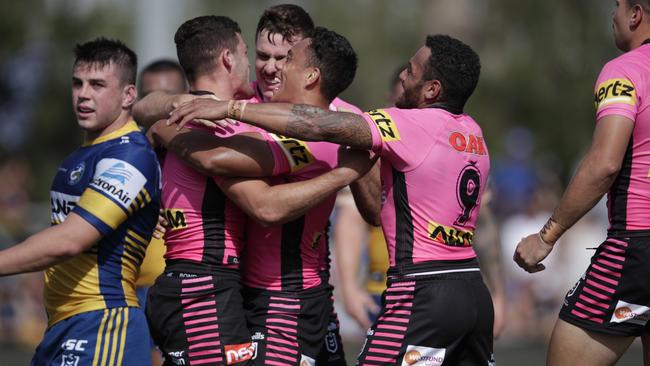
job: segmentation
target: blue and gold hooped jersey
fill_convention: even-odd
[[[70,212],[77,214],[94,226],[102,235],[102,239],[87,251],[45,271],[45,283],[44,300],[50,326],[61,320],[80,313],[94,310],[138,305],[135,289],[138,272],[157,220],[161,182],[159,165],[154,151],[135,123],[131,121],[120,129],[84,145],[66,158],[55,176],[51,190],[51,219],[53,226],[62,223]]]

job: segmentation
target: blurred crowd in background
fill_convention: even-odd
[[[589,140],[594,120],[592,89],[601,64],[616,55],[609,28],[610,2],[593,0],[529,2],[510,0],[453,0],[435,1],[413,0],[356,0],[319,2],[315,1],[294,1],[309,11],[316,23],[333,29],[349,38],[361,59],[356,81],[341,97],[363,109],[388,105],[392,73],[422,43],[426,34],[447,33],[462,39],[477,50],[483,61],[482,75],[475,95],[469,100],[468,111],[481,125],[493,159],[491,180],[494,196],[490,203],[495,214],[500,239],[490,245],[501,247],[505,281],[505,327],[496,344],[546,343],[565,294],[587,266],[594,247],[605,238],[606,212],[603,201],[568,233],[546,263],[547,270],[532,276],[517,267],[511,259],[516,244],[523,236],[540,229],[549,216]],[[0,50],[0,248],[8,247],[49,224],[48,185],[60,160],[81,142],[70,103],[70,71],[73,45],[101,35],[122,39],[139,53],[141,67],[160,57],[175,58],[172,34],[183,20],[202,14],[228,15],[240,23],[250,49],[257,20],[263,9],[279,1],[175,1],[28,0],[0,4],[0,30],[4,34]],[[42,273],[0,278],[0,342],[36,346],[47,323],[42,301]],[[339,301],[337,310],[341,318],[343,335],[351,339],[362,339],[364,331],[351,319]],[[359,283],[363,283],[366,265],[360,266]],[[337,286],[336,264],[334,260],[333,283]],[[334,228],[338,224],[335,211],[332,221]]]

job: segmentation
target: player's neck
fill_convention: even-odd
[[[90,142],[107,135],[122,128],[125,124],[129,122],[132,118],[130,110],[123,110],[120,114],[117,119],[103,129],[97,131],[93,131],[85,130],[85,142]]]
[[[224,100],[231,100],[234,96],[234,91],[228,78],[218,77],[212,75],[208,75],[197,78],[190,86],[191,91],[195,91],[200,90],[212,92],[218,98]]]
[[[330,102],[329,102],[323,97],[319,94],[315,93],[305,92],[293,101],[294,104],[304,104],[308,105],[315,106],[325,109],[329,109]]]

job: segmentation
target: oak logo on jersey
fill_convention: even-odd
[[[315,159],[314,159],[313,155],[305,142],[297,139],[291,138],[276,134],[270,134],[278,143],[290,164],[291,172],[297,171],[313,163]]]
[[[428,233],[430,238],[438,242],[443,243],[446,245],[458,247],[468,247],[472,245],[474,234],[474,232],[460,230],[450,227],[432,221],[428,221]]]
[[[225,345],[225,350],[227,362],[227,365],[230,365],[242,362],[256,358],[257,354],[257,342],[247,342],[247,343],[231,345]]]
[[[636,105],[636,92],[634,86],[630,80],[621,78],[617,78],[615,79],[608,79],[597,86],[595,93],[595,106],[598,111],[604,106],[614,103],[620,103],[632,105]]]
[[[381,137],[384,142],[397,141],[401,140],[400,134],[395,123],[391,118],[389,114],[383,109],[372,110],[367,113],[377,126],[379,130]]]
[[[93,188],[118,202],[126,210],[143,188],[147,181],[145,177],[137,168],[125,161],[112,158],[107,158],[100,160],[97,164],[94,177],[90,185]]]
[[[469,153],[479,155],[486,155],[486,150],[483,138],[480,136],[476,136],[472,134],[466,135],[460,132],[452,132],[449,137],[449,143],[456,151]]]
[[[173,209],[164,209],[164,217],[167,221],[170,227],[170,231],[180,229],[187,227],[187,223],[186,218],[182,209],[177,209],[171,208]]]
[[[402,361],[402,366],[440,366],[444,361],[446,352],[446,348],[436,348],[408,345]]]

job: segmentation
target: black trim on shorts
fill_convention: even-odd
[[[226,276],[235,276],[239,281],[240,275],[240,270],[234,265],[210,265],[187,259],[167,259],[165,262],[165,273],[169,272],[186,273],[205,275]]]
[[[398,277],[415,273],[435,271],[472,269],[475,268],[479,269],[480,267],[477,257],[461,260],[433,260],[414,264],[390,267],[387,272],[388,277]],[[421,276],[417,276],[417,278],[421,278]]]
[[[404,264],[408,265],[413,263],[414,228],[411,210],[409,204],[407,188],[404,173],[392,168],[393,186],[393,200],[395,208],[396,220],[396,236],[395,261],[401,266]]]

